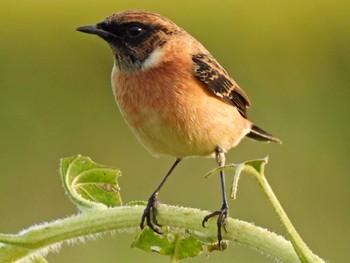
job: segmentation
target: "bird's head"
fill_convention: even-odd
[[[142,69],[150,56],[161,50],[162,48],[174,34],[178,34],[182,32],[182,29],[172,22],[158,14],[145,11],[132,10],[114,14],[108,17],[103,21],[94,25],[84,26],[77,28],[78,31],[97,35],[106,41],[110,45],[115,56],[115,64],[122,70],[134,71]]]

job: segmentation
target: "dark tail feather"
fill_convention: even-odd
[[[246,136],[255,140],[263,142],[275,142],[280,144],[283,142],[271,134],[265,131],[259,127],[255,125],[252,125],[250,133],[249,132]]]

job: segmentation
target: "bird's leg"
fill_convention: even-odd
[[[221,249],[222,233],[222,227],[227,233],[226,226],[226,220],[228,216],[228,207],[226,195],[225,182],[225,178],[224,171],[220,171],[221,185],[222,194],[223,202],[221,209],[210,214],[204,217],[203,221],[202,222],[202,226],[205,227],[205,224],[211,217],[218,216],[217,223],[217,235],[219,248]],[[216,159],[219,166],[224,166],[225,164],[225,155],[221,148],[217,148],[215,154],[216,152]]]
[[[158,202],[157,197],[160,190],[165,183],[167,179],[179,163],[182,160],[178,158],[171,167],[159,185],[150,197],[149,196],[148,202],[144,211],[141,219],[140,228],[143,229],[145,221],[148,226],[155,232],[159,234],[163,233],[157,228],[162,226],[158,223],[156,216],[157,212],[157,208],[156,207]]]

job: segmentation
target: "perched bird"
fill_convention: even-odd
[[[110,15],[103,21],[97,24],[79,27],[78,31],[99,36],[109,44],[113,52],[114,58],[114,64],[111,77],[114,96],[121,112],[127,123],[136,136],[152,155],[170,155],[177,159],[149,199],[141,220],[140,227],[143,228],[145,223],[155,232],[161,234],[160,225],[157,220],[157,213],[158,193],[169,176],[182,159],[192,156],[198,156],[215,157],[219,166],[223,166],[225,162],[225,152],[234,147],[246,136],[259,141],[280,143],[280,140],[252,123],[247,118],[247,109],[251,104],[246,94],[227,73],[203,45],[176,24],[161,15],[147,11],[132,10]],[[217,236],[220,247],[222,239],[222,227],[226,232],[225,225],[228,214],[228,206],[226,196],[224,171],[220,172],[223,203],[220,209],[206,216],[202,222],[203,228],[210,217],[218,216],[217,223],[218,229]]]

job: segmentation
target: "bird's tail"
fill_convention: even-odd
[[[255,140],[263,142],[275,142],[280,144],[283,142],[271,134],[267,132],[259,127],[255,125],[252,125],[251,130],[246,136]]]

